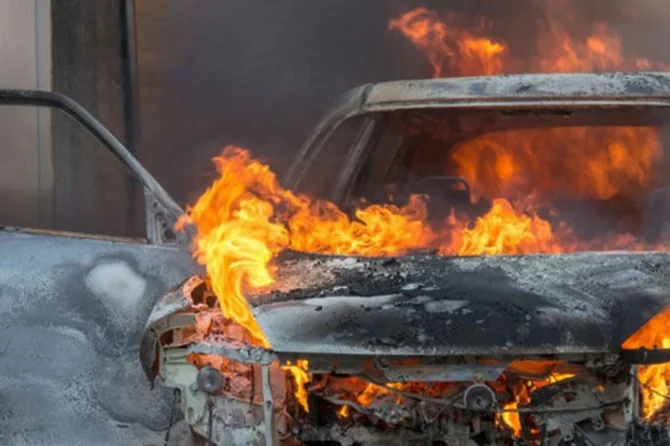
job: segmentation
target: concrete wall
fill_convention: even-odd
[[[49,227],[51,218],[51,196],[53,180],[50,141],[50,112],[35,108],[1,107],[0,112],[0,225],[12,225],[38,227]],[[50,89],[51,79],[51,33],[50,0],[0,0],[0,88]]]
[[[123,47],[124,35],[121,15],[123,0],[55,0],[52,4],[53,48],[53,89],[72,98],[93,115],[124,144],[128,144],[126,125],[124,94],[127,90],[123,73]],[[134,219],[141,216],[142,210],[132,199],[133,181],[128,173],[100,143],[63,113],[53,113],[54,216],[52,228],[60,230],[119,236],[142,236],[145,231],[136,231]]]

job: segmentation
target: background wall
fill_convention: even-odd
[[[0,0],[0,87],[49,88],[70,95],[85,106],[133,150],[182,205],[193,201],[210,181],[213,169],[210,160],[228,143],[250,148],[257,155],[268,159],[281,175],[308,133],[328,107],[342,92],[361,83],[430,76],[431,70],[425,58],[399,33],[388,30],[388,20],[421,5],[442,12],[457,11],[468,17],[485,16],[494,22],[490,37],[503,39],[512,47],[516,57],[532,57],[547,4],[567,4],[568,15],[558,18],[577,34],[587,32],[596,20],[623,34],[626,50],[644,57],[670,59],[665,43],[670,36],[668,0],[620,0],[393,0],[362,2],[358,0],[258,0],[242,2],[235,0],[135,0],[141,107],[141,138],[136,142],[134,129],[129,128],[128,85],[124,72],[129,56],[124,40],[123,7],[132,0],[57,0],[49,11],[49,0]],[[0,160],[0,224],[22,225],[117,235],[142,235],[142,209],[136,202],[137,192],[126,173],[85,133],[60,114],[53,114],[53,152],[50,148],[49,113],[30,109],[0,110],[0,140],[3,148]]]
[[[99,120],[133,152],[136,148],[129,136],[126,93],[129,87],[125,70],[127,58],[124,8],[127,2],[123,0],[57,0],[52,3],[53,43],[53,90],[71,96]],[[92,137],[80,126],[63,113],[55,112],[53,129],[54,149],[54,229],[119,236],[142,236],[144,231],[140,223],[143,209],[137,207],[135,182],[120,164]]]
[[[273,167],[280,172],[285,169],[300,145],[330,104],[343,92],[362,83],[430,75],[430,69],[423,57],[399,34],[388,31],[388,20],[422,3],[446,3],[399,0],[364,2],[357,0],[288,0],[280,2],[269,0],[242,2],[231,0],[207,0],[185,1],[137,0],[137,17],[141,95],[143,161],[180,203],[192,202],[208,183],[212,169],[211,159],[227,144],[236,144],[252,149],[256,155],[271,159]],[[451,2],[462,9],[471,7],[472,1]]]
[[[29,226],[49,226],[51,219],[51,194],[53,177],[51,158],[49,112],[34,108],[0,107],[0,225]],[[50,0],[1,0],[0,5],[0,88],[30,89],[40,88],[49,89],[51,68]]]

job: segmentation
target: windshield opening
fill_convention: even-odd
[[[484,245],[496,252],[567,252],[586,250],[665,250],[667,232],[664,223],[670,215],[670,194],[667,175],[669,157],[665,150],[668,110],[658,107],[624,107],[604,109],[553,110],[523,110],[512,113],[487,110],[456,110],[402,111],[376,116],[384,133],[359,161],[365,165],[351,189],[350,202],[391,202],[401,206],[417,194],[426,197],[430,226],[453,227],[455,231],[468,234],[471,246],[464,246],[462,240],[441,250],[448,254],[483,254]],[[526,246],[518,249],[500,246],[506,243]]]

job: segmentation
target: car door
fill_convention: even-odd
[[[144,188],[147,201],[147,237],[143,239],[126,239],[95,235],[0,227],[0,388],[0,444],[28,444],[71,445],[118,444],[139,445],[162,444],[173,412],[173,395],[152,390],[139,364],[139,345],[146,319],[156,299],[164,292],[198,271],[187,248],[188,237],[170,232],[180,208],[120,143],[104,127],[68,98],[50,93],[34,92],[0,91],[0,104],[49,106],[62,109],[86,127],[129,171]]]

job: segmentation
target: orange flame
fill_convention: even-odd
[[[536,194],[553,196],[564,194],[578,198],[606,199],[618,195],[633,196],[652,187],[652,166],[662,157],[662,144],[655,128],[618,128],[582,127],[578,128],[553,128],[537,130],[513,130],[480,136],[455,146],[449,158],[455,166],[457,174],[467,179],[476,195],[491,198],[506,196],[525,196]]]
[[[502,197],[512,198],[529,194],[565,192],[577,197],[607,198],[619,194],[631,195],[651,187],[651,167],[660,157],[663,151],[655,128],[614,128],[558,128],[534,130],[518,130],[487,134],[461,143],[452,150],[448,163],[454,166],[457,174],[467,179],[476,194],[490,199]],[[485,19],[471,31],[460,28],[461,17],[451,13],[444,16],[420,7],[390,21],[389,29],[401,31],[425,55],[433,67],[435,78],[447,75],[484,75],[521,72],[588,72],[646,68],[667,68],[667,64],[651,62],[647,59],[623,57],[621,37],[611,33],[605,25],[597,24],[590,35],[583,40],[573,39],[558,22],[552,21],[542,26],[547,30],[537,41],[537,57],[523,63],[510,58],[507,43],[490,39],[485,34],[491,26]]]
[[[193,223],[198,227],[195,256],[205,266],[225,317],[242,325],[259,345],[270,346],[257,323],[244,295],[246,289],[268,286],[274,282],[269,262],[282,250],[288,248],[305,251],[360,255],[396,255],[420,248],[438,249],[441,254],[475,255],[516,254],[539,252],[560,252],[577,248],[565,246],[564,241],[570,232],[563,227],[559,235],[554,233],[550,225],[523,206],[516,210],[506,199],[494,200],[492,208],[472,225],[451,215],[443,228],[433,228],[426,223],[425,198],[413,196],[406,206],[374,205],[361,208],[355,212],[356,220],[350,218],[333,204],[293,193],[282,188],[267,165],[253,159],[247,151],[230,146],[215,160],[220,176],[188,212],[180,224]],[[296,378],[296,387],[303,390],[305,381],[295,368],[290,369]],[[296,398],[306,407],[306,395],[302,394]]]
[[[501,412],[499,422],[501,422],[509,428],[511,429],[515,436],[520,437],[522,432],[522,427],[520,417],[518,411],[518,405],[516,401],[512,401],[503,405],[503,411]]]
[[[298,251],[377,256],[392,255],[427,246],[433,238],[433,234],[425,222],[427,214],[425,203],[419,196],[413,196],[405,207],[372,205],[355,211],[356,220],[353,220],[332,203],[317,201],[310,206],[303,207],[288,221],[291,248]]]
[[[662,154],[660,139],[654,128],[561,128],[506,131],[482,135],[457,145],[447,154],[443,164],[468,180],[475,194],[492,200],[491,210],[473,222],[453,215],[437,228],[426,223],[426,198],[414,195],[405,206],[377,205],[359,206],[352,218],[331,203],[296,194],[281,187],[268,165],[252,158],[246,150],[229,146],[214,160],[220,176],[187,212],[179,224],[194,224],[197,228],[194,256],[206,269],[224,316],[244,327],[259,345],[271,347],[255,319],[245,296],[247,290],[266,287],[273,283],[272,260],[283,250],[289,248],[301,251],[353,255],[397,255],[421,248],[434,249],[445,255],[552,253],[571,251],[578,249],[646,248],[624,237],[587,244],[579,242],[565,224],[552,225],[539,216],[536,204],[541,199],[567,196],[588,199],[605,199],[623,195],[630,199],[653,188],[652,167]],[[491,24],[483,19],[467,32],[456,26],[461,19],[453,13],[444,17],[425,8],[417,8],[390,22],[389,28],[399,31],[424,52],[436,76],[494,74],[525,71],[564,72],[667,67],[646,59],[625,57],[620,37],[598,24],[586,39],[574,39],[555,21],[546,26],[547,33],[537,40],[537,58],[526,62],[516,60],[505,41],[487,37]],[[286,369],[294,376],[298,401],[307,410],[305,383],[309,381],[305,362]],[[388,389],[377,386],[367,387],[360,396],[364,400]],[[651,370],[644,376],[656,386]],[[513,423],[511,411],[508,422]]]
[[[638,369],[638,378],[642,386],[641,390],[643,397],[641,415],[645,418],[649,419],[660,409],[666,405],[670,394],[670,364],[665,364],[643,366]],[[667,307],[651,319],[621,346],[626,349],[637,349],[641,348],[652,349],[656,348],[665,349],[670,349],[670,307]]]
[[[503,408],[497,419],[498,422],[503,424],[513,431],[515,436],[520,437],[522,432],[522,427],[520,415],[518,411],[518,406],[530,403],[531,399],[530,395],[535,390],[572,378],[576,375],[572,373],[552,373],[546,379],[537,381],[517,382],[513,389],[512,388],[514,400],[503,405]],[[522,367],[532,367],[534,362],[519,362],[518,365]]]
[[[605,199],[622,195],[630,200],[638,194],[653,189],[652,166],[662,157],[662,147],[657,130],[650,128],[619,128],[557,128],[534,130],[518,130],[487,134],[461,143],[453,149],[447,162],[472,185],[474,194],[495,200],[491,212],[476,221],[475,228],[464,230],[461,238],[440,249],[441,253],[457,253],[461,255],[484,253],[489,254],[539,252],[564,252],[578,248],[567,227],[557,234],[546,221],[534,215],[534,203],[527,198],[521,207],[499,197],[555,197],[565,193],[571,197]],[[435,77],[447,75],[483,75],[520,72],[597,72],[619,70],[668,70],[670,66],[643,58],[625,57],[621,38],[602,24],[596,24],[584,40],[575,39],[555,20],[543,24],[544,32],[537,41],[537,57],[523,63],[510,57],[508,47],[504,42],[491,40],[482,34],[486,26],[477,27],[476,33],[459,29],[457,16],[449,13],[445,17],[424,8],[417,8],[390,22],[390,29],[399,30],[424,54],[432,65]],[[666,402],[655,393],[667,394],[670,366],[659,365],[641,368],[638,376],[643,383],[644,416],[648,418]],[[668,317],[659,316],[634,338],[639,342],[652,341],[657,345],[670,344],[670,337],[664,327]],[[610,243],[640,250],[641,245],[619,237]],[[518,432],[518,415],[510,413],[502,418]],[[479,42],[477,53],[467,49],[472,41]],[[560,2],[551,7],[561,7]]]
[[[507,52],[507,47],[503,44],[485,37],[483,33],[490,24],[483,19],[474,32],[462,30],[450,26],[450,22],[456,21],[457,17],[453,14],[449,14],[446,21],[442,21],[437,13],[420,7],[403,15],[397,19],[389,21],[389,29],[399,31],[413,42],[427,57],[433,68],[435,77],[441,77],[456,69],[463,75],[489,75],[501,72],[503,65],[503,57]]]
[[[477,255],[523,254],[541,252],[547,253],[564,251],[556,239],[549,223],[535,215],[529,215],[515,210],[510,202],[505,199],[495,199],[489,212],[476,220],[474,227],[469,227],[457,220],[453,216],[449,219],[453,227],[459,227],[458,236],[453,238],[448,244],[443,244],[440,248],[440,254]]]
[[[229,147],[222,156],[213,159],[220,175],[181,220],[178,224],[194,223],[198,230],[195,253],[197,260],[206,266],[213,290],[218,298],[223,315],[245,327],[259,344],[266,347],[270,345],[252,314],[244,295],[244,286],[259,287],[270,285],[273,281],[268,265],[271,259],[288,244],[288,233],[283,225],[270,222],[275,212],[271,202],[258,197],[265,195],[272,197],[278,193],[279,189],[275,176],[265,165],[251,159],[247,152]]]
[[[342,418],[347,418],[349,415],[349,406],[347,405],[343,405],[340,409],[338,413],[338,415]]]
[[[297,401],[306,412],[309,412],[308,399],[307,391],[305,386],[310,382],[312,378],[311,374],[307,372],[308,368],[308,361],[304,360],[297,360],[295,365],[288,364],[282,367],[285,370],[289,372],[293,376],[295,387],[295,391],[294,393]]]

